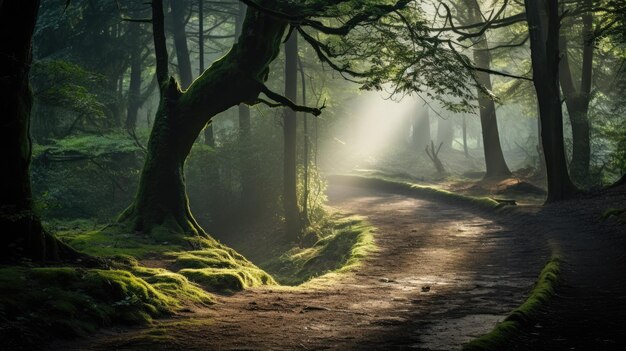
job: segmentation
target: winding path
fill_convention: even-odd
[[[159,321],[147,329],[109,329],[87,339],[61,346],[66,350],[310,350],[334,349],[343,350],[381,349],[446,350],[458,349],[462,343],[491,330],[495,324],[525,299],[543,265],[550,256],[546,240],[542,235],[526,232],[522,227],[473,210],[372,190],[342,186],[330,186],[329,191],[330,205],[346,212],[365,216],[377,229],[374,235],[379,248],[357,272],[342,275],[333,279],[319,278],[304,288],[270,287],[250,290],[228,297],[220,297],[217,305],[194,311],[173,319]]]

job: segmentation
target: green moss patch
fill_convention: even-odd
[[[157,228],[148,236],[135,233],[126,233],[122,227],[116,226],[111,226],[99,231],[84,232],[68,231],[60,233],[59,237],[73,247],[95,256],[118,256],[123,255],[134,260],[158,259],[168,269],[163,269],[158,276],[164,279],[171,273],[179,273],[176,279],[183,277],[209,291],[219,293],[230,293],[254,286],[277,284],[271,276],[253,264],[243,256],[232,249],[211,238],[201,237],[191,237],[172,235],[167,227]],[[153,234],[155,230],[169,231],[160,239]],[[137,273],[140,268],[136,262],[133,266],[133,271]],[[177,283],[173,280],[170,284]],[[142,267],[144,271],[148,268]]]
[[[553,258],[544,267],[530,295],[524,303],[516,309],[489,333],[464,345],[463,350],[469,351],[488,350],[505,350],[507,345],[513,343],[531,327],[535,324],[541,311],[550,300],[554,294],[560,270],[560,260],[557,258]]]
[[[426,198],[434,198],[445,201],[473,206],[487,210],[494,210],[505,206],[488,197],[480,197],[468,196],[448,191],[434,187],[415,184],[408,182],[394,180],[382,177],[351,175],[332,175],[327,178],[333,183],[380,189],[415,197]]]
[[[338,215],[331,219],[331,229],[329,233],[322,234],[322,238],[317,241],[312,247],[304,248],[293,248],[279,256],[260,265],[277,278],[279,282],[289,285],[297,285],[316,277],[330,272],[347,271],[356,268],[367,254],[375,250],[373,235],[373,227],[361,218],[356,216],[347,217]]]
[[[85,269],[72,267],[52,267],[38,268],[3,266],[0,271],[0,338],[12,349],[27,348],[50,336],[63,337],[86,334],[102,326],[115,323],[142,324],[149,323],[153,317],[171,314],[188,302],[207,304],[212,302],[211,296],[191,283],[184,277],[180,275],[142,268],[135,274],[128,270]]]
[[[602,221],[606,221],[612,218],[614,218],[618,223],[622,224],[626,224],[626,208],[608,208],[601,214],[600,219]]]

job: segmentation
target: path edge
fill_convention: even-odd
[[[374,176],[351,175],[345,174],[332,174],[326,176],[327,180],[332,184],[336,184],[375,188],[413,197],[426,198],[433,198],[453,204],[468,205],[483,210],[491,212],[506,212],[516,207],[500,203],[490,197],[479,197],[464,195],[433,187],[402,181],[394,180],[382,177]]]
[[[498,323],[492,331],[463,345],[462,351],[489,351],[504,350],[508,349],[512,342],[526,334],[537,322],[541,314],[554,296],[559,280],[561,269],[562,260],[558,255],[553,254],[552,258],[548,261],[542,270],[529,296],[524,303],[511,312],[502,322]]]

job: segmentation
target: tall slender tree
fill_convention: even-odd
[[[291,109],[284,109],[283,128],[284,145],[283,150],[283,206],[285,218],[286,233],[290,238],[298,235],[301,229],[300,216],[297,199],[297,174],[296,151],[297,143],[296,136],[297,132],[296,113]],[[285,96],[292,101],[296,101],[297,97],[297,80],[298,70],[297,66],[298,58],[298,49],[297,32],[293,31],[285,44]]]
[[[590,133],[590,123],[588,114],[591,96],[594,50],[593,15],[591,11],[585,11],[582,15],[582,29],[579,41],[582,46],[582,58],[580,66],[580,80],[575,82],[571,66],[570,54],[568,42],[569,38],[565,31],[561,31],[559,43],[561,56],[559,71],[560,82],[572,130],[572,160],[570,166],[570,177],[579,184],[586,184],[589,180],[590,160],[591,156]],[[592,5],[592,0],[584,0],[584,6],[590,9]]]
[[[187,1],[175,0],[170,1],[171,15],[171,26],[174,39],[174,44],[176,51],[176,56],[180,78],[180,83],[183,89],[187,89],[193,80],[190,56],[187,40],[186,23],[185,19],[187,10]]]
[[[571,181],[567,168],[563,134],[563,117],[560,97],[559,78],[559,35],[560,17],[558,9],[558,0],[524,0],[531,47],[531,56],[533,72],[533,80],[537,97],[541,127],[541,138],[546,164],[548,188],[547,202],[553,202],[569,198],[576,192],[576,188]]]
[[[485,179],[499,179],[509,177],[511,173],[506,163],[501,146],[494,100],[484,91],[492,91],[492,86],[490,74],[485,71],[475,71],[476,79],[483,89],[477,89],[477,96],[479,108],[481,126],[486,169]],[[491,65],[491,54],[485,33],[473,38],[474,42],[472,49],[474,64],[481,69],[489,70]],[[477,0],[464,0],[468,15],[468,24],[482,23],[482,11]]]
[[[417,146],[417,150],[421,153],[426,146],[430,144],[431,138],[430,122],[429,111],[429,107],[425,105],[419,107],[417,113],[413,119],[413,129],[412,138],[413,144]]]

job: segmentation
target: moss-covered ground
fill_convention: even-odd
[[[376,249],[372,233],[374,229],[366,220],[357,216],[348,216],[337,213],[331,216],[329,221],[322,230],[316,232],[317,241],[309,247],[304,246],[294,247],[287,250],[279,256],[260,263],[261,267],[272,274],[280,283],[288,285],[299,285],[315,277],[332,272],[346,272],[358,267],[364,257]]]
[[[25,265],[19,266],[0,266],[0,339],[6,340],[12,349],[28,349],[51,337],[68,337],[90,333],[100,327],[115,324],[147,324],[157,317],[172,315],[193,305],[211,305],[214,301],[213,294],[229,294],[251,287],[277,284],[270,272],[281,284],[296,285],[328,272],[351,270],[374,247],[371,227],[361,218],[354,216],[333,215],[326,220],[322,228],[310,231],[308,247],[293,247],[294,243],[282,243],[282,248],[271,253],[281,253],[274,257],[268,252],[261,269],[234,250],[211,238],[192,238],[165,234],[162,239],[126,232],[114,225],[99,229],[90,221],[77,221],[48,223],[60,239],[77,249],[91,255],[103,258],[107,265],[96,269],[65,266],[43,267]]]
[[[127,259],[123,262],[111,262],[115,267],[108,269],[89,269],[73,267],[46,267],[0,266],[0,338],[8,349],[30,349],[52,335],[56,337],[65,337],[85,334],[93,331],[100,327],[115,323],[134,324],[145,324],[151,322],[152,318],[171,314],[189,304],[209,305],[213,302],[212,296],[196,286],[183,276],[160,269],[152,269],[139,266],[131,260]]]

